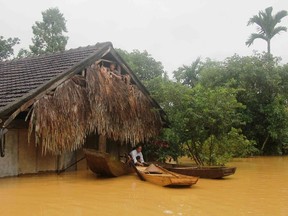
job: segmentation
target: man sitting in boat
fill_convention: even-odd
[[[141,145],[137,145],[135,149],[130,152],[130,154],[135,165],[140,166],[147,166],[147,163],[145,163],[142,152],[142,147]],[[139,157],[138,161],[137,158],[137,157]]]

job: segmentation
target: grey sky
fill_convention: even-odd
[[[166,71],[171,72],[184,64],[189,64],[199,56],[203,58],[209,57],[220,61],[236,53],[243,55],[251,55],[253,50],[266,51],[266,42],[258,40],[249,48],[244,45],[250,33],[255,31],[255,26],[246,26],[248,19],[267,7],[273,6],[275,12],[282,10],[288,10],[288,0],[282,0],[156,0],[72,0],[0,0],[1,15],[0,13],[1,34],[5,37],[19,37],[21,41],[20,47],[28,48],[32,37],[32,26],[34,22],[42,20],[41,12],[51,7],[58,7],[66,19],[69,39],[67,48],[75,48],[81,46],[91,45],[97,42],[111,41],[116,48],[120,48],[130,51],[134,49],[147,50],[156,59],[162,62]],[[271,49],[272,53],[283,58],[283,63],[288,63],[288,33],[283,33],[273,38]],[[281,25],[288,26],[288,17],[282,20]]]

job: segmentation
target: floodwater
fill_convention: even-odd
[[[103,216],[110,215],[148,216],[175,215],[181,216],[188,215],[273,215],[288,215],[288,157],[258,157],[260,158],[236,159],[228,165],[238,166],[235,174],[222,180],[199,179],[198,183],[190,188],[165,188],[138,180],[136,175],[132,175],[109,179],[97,178],[89,171],[83,171],[64,173],[60,175],[54,174],[49,174],[34,176],[26,176],[0,179],[0,215],[41,216],[74,216],[99,215]]]

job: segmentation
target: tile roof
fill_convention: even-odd
[[[58,75],[64,72],[86,58],[94,54],[99,48],[99,44],[94,46],[81,47],[76,49],[39,56],[3,62],[0,62],[0,110],[5,106],[21,97],[43,84],[54,78]]]

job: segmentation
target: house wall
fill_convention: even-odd
[[[0,157],[0,177],[13,176],[18,174],[18,130],[9,130],[5,136],[6,141],[5,150],[5,157]]]
[[[5,148],[5,157],[0,157],[0,177],[15,176],[25,174],[32,174],[44,172],[54,172],[63,170],[67,171],[82,170],[87,170],[88,168],[86,160],[84,159],[84,154],[82,149],[72,152],[65,153],[57,156],[49,154],[43,155],[42,152],[41,146],[36,147],[33,139],[29,144],[28,141],[28,130],[24,124],[17,128],[10,128],[5,136],[6,145]],[[96,134],[89,135],[86,140],[85,147],[97,149],[105,147],[105,151],[107,152],[116,159],[124,159],[120,157],[129,152],[129,147],[126,145],[121,145],[120,143],[112,141]],[[74,163],[74,165],[67,169],[66,168]]]
[[[80,149],[76,151],[76,157],[77,161],[80,161],[78,162],[77,162],[76,166],[76,170],[85,170],[89,169],[88,166],[87,161],[86,161],[84,153],[82,149]]]
[[[18,174],[36,173],[37,171],[37,165],[36,167],[37,161],[37,149],[36,149],[34,144],[28,144],[27,140],[28,138],[27,134],[27,130],[23,129],[18,129],[18,136],[19,138],[17,148],[18,146],[18,162],[17,160],[18,166]]]
[[[70,165],[76,162],[79,158],[84,156],[82,151],[69,152],[56,156],[49,154],[43,155],[41,147],[36,147],[32,139],[30,145],[28,142],[28,128],[19,128],[17,129],[10,129],[5,136],[5,157],[0,157],[0,177],[15,176],[22,174],[30,174],[44,172],[48,172],[60,170],[67,168]],[[87,169],[86,160],[82,160],[81,165],[76,164],[65,171],[69,171],[78,169]]]

